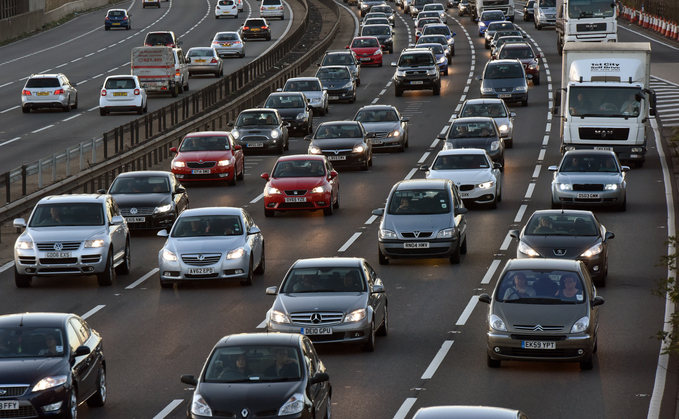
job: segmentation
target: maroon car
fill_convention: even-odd
[[[510,43],[508,44],[504,44],[497,53],[497,59],[518,59],[522,62],[526,75],[532,76],[533,85],[540,85],[540,65],[539,60],[541,56],[535,53],[532,47],[526,43]]]
[[[186,134],[179,147],[172,147],[171,151],[177,154],[172,161],[171,170],[180,182],[193,181],[215,181],[219,180],[226,181],[231,185],[236,185],[236,180],[242,180],[244,176],[244,158],[242,147],[236,144],[230,133],[225,131],[207,131]]]

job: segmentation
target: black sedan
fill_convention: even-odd
[[[102,407],[107,399],[106,366],[101,336],[77,315],[62,313],[20,313],[0,316],[0,403],[2,407],[0,417],[9,418],[76,418],[78,405],[86,401],[90,407]]]
[[[334,121],[332,122],[324,122],[318,127],[314,135],[305,136],[305,140],[311,141],[308,149],[308,153],[317,155],[322,154],[326,155],[334,167],[351,166],[356,166],[365,171],[372,165],[372,138],[374,138],[374,134],[368,134],[360,121]]]
[[[127,222],[130,229],[159,229],[170,228],[176,219],[189,205],[189,198],[185,189],[171,172],[157,171],[136,171],[122,173],[114,180],[107,193],[112,195],[121,212]]]
[[[300,334],[274,333],[270,334],[260,333],[227,335],[217,343],[210,354],[198,379],[191,375],[182,375],[181,382],[195,387],[192,400],[188,405],[188,417],[192,419],[215,417],[234,418],[284,417],[289,418],[330,418],[332,389],[325,366],[318,356],[310,339]]]
[[[496,123],[494,119],[490,117],[467,117],[456,119],[450,127],[447,133],[439,134],[437,138],[446,142],[442,150],[464,148],[477,148],[484,149],[494,162],[500,163],[504,169],[504,161],[505,145]]]
[[[276,92],[270,94],[264,104],[264,108],[276,109],[284,121],[288,123],[288,131],[298,132],[304,135],[313,134],[313,109],[310,104],[304,93],[300,92]]]
[[[321,82],[323,89],[327,90],[329,101],[347,101],[352,104],[356,99],[356,82],[348,67],[339,65],[335,66],[324,66],[319,68],[315,75]]]
[[[588,269],[590,275],[596,285],[605,286],[605,279],[608,273],[608,241],[616,236],[603,226],[592,212],[579,210],[540,210],[533,213],[526,225],[521,231],[515,230],[510,231],[510,235],[519,241],[517,249],[517,258],[544,258],[573,259],[582,261]]]
[[[270,26],[267,21],[263,18],[250,18],[246,19],[239,29],[239,34],[243,41],[255,38],[262,38],[267,41],[271,40],[271,30]]]
[[[526,2],[526,3],[523,10],[523,20],[525,21],[534,20],[534,8],[535,0],[530,0]]]
[[[239,115],[235,124],[230,123],[226,125],[232,127],[231,133],[237,144],[241,146],[246,152],[259,151],[267,151],[272,150],[278,154],[283,154],[284,150],[288,150],[289,145],[288,140],[288,123],[284,121],[276,109],[266,109],[256,108],[243,110]]]

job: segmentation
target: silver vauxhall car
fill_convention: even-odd
[[[26,228],[16,241],[14,250],[15,270],[15,282],[17,287],[31,287],[32,276],[54,276],[97,275],[99,286],[112,285],[113,269],[118,274],[128,274],[130,270],[130,237],[128,227],[112,197],[106,194],[48,196],[41,199],[35,207],[27,223],[23,218],[15,219],[13,225],[17,228]]]

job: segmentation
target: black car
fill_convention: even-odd
[[[264,108],[269,108],[276,109],[284,121],[288,123],[288,132],[293,131],[305,135],[313,133],[313,110],[306,97],[303,92],[276,92],[270,94],[264,104]]]
[[[76,418],[78,405],[86,401],[90,407],[102,407],[107,399],[106,364],[101,336],[80,317],[74,314],[58,313],[20,313],[0,316],[0,401],[2,418]]]
[[[603,226],[592,212],[580,210],[536,210],[521,231],[511,230],[510,235],[518,240],[517,253],[517,258],[549,258],[579,260],[584,263],[595,284],[604,287],[608,269],[608,241],[616,236]]]
[[[267,109],[258,108],[243,110],[239,115],[235,124],[229,123],[226,125],[233,127],[231,134],[236,141],[244,150],[248,152],[260,150],[263,151],[273,150],[279,154],[283,154],[284,150],[288,150],[289,144],[288,123],[283,120],[276,109]]]
[[[460,0],[447,0],[446,5],[449,8],[458,7]]]
[[[318,69],[315,75],[321,82],[323,89],[327,91],[329,101],[347,101],[352,104],[356,99],[356,84],[354,78],[349,69],[345,66],[336,65],[338,66],[325,66]]]
[[[475,148],[484,149],[494,162],[500,163],[504,171],[504,160],[505,144],[494,119],[490,117],[465,117],[455,119],[449,128],[447,133],[439,134],[437,138],[446,142],[442,149]]]
[[[394,50],[393,43],[393,34],[392,29],[390,25],[376,24],[372,24],[361,27],[360,36],[374,36],[379,40],[381,47],[383,51],[387,51],[392,54]]]
[[[157,171],[136,171],[122,173],[115,178],[107,193],[113,197],[130,229],[161,229],[170,228],[176,219],[189,205],[189,198],[185,189],[171,172]]]
[[[441,88],[441,78],[439,69],[435,55],[431,50],[412,48],[406,48],[401,53],[398,63],[394,62],[392,66],[397,68],[393,76],[395,96],[400,97],[405,90],[424,90],[431,89],[434,95],[439,95]]]
[[[361,69],[360,62],[352,50],[341,50],[339,51],[327,51],[320,62],[317,65],[321,67],[325,66],[338,65],[347,66],[356,80],[356,86],[360,86],[360,79]]]
[[[461,0],[458,4],[458,16],[469,15],[470,15],[469,4],[469,0]]]
[[[239,30],[241,38],[245,41],[249,39],[259,38],[263,38],[268,41],[271,40],[271,29],[265,18],[249,18],[242,24]]]
[[[318,126],[314,135],[305,136],[305,140],[311,141],[308,150],[308,154],[325,154],[334,167],[351,166],[357,166],[362,170],[366,170],[373,164],[372,153],[372,143],[371,139],[375,135],[367,133],[361,122],[353,121],[334,121],[332,122],[325,122]]]
[[[527,21],[534,20],[534,6],[535,0],[529,0],[525,5],[523,11],[523,17],[524,21]]]
[[[326,369],[309,338],[300,334],[276,333],[244,333],[224,337],[215,346],[208,357],[198,378],[191,375],[181,375],[181,382],[195,387],[192,398],[188,404],[187,417],[193,419],[218,417],[227,418],[241,417],[246,418],[281,417],[310,419],[330,417],[332,389]]]

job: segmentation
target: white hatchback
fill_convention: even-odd
[[[111,112],[122,112],[135,111],[141,115],[147,111],[147,94],[145,90],[141,85],[137,76],[129,75],[108,76],[102,87],[99,101],[100,115],[103,116]]]
[[[215,7],[215,18],[218,19],[222,17],[226,17],[233,16],[234,18],[238,18],[238,14],[239,10],[237,0],[218,0],[217,4]]]
[[[260,17],[265,18],[270,18],[274,17],[279,18],[282,20],[284,19],[284,6],[281,0],[262,0],[262,4],[260,8]]]

